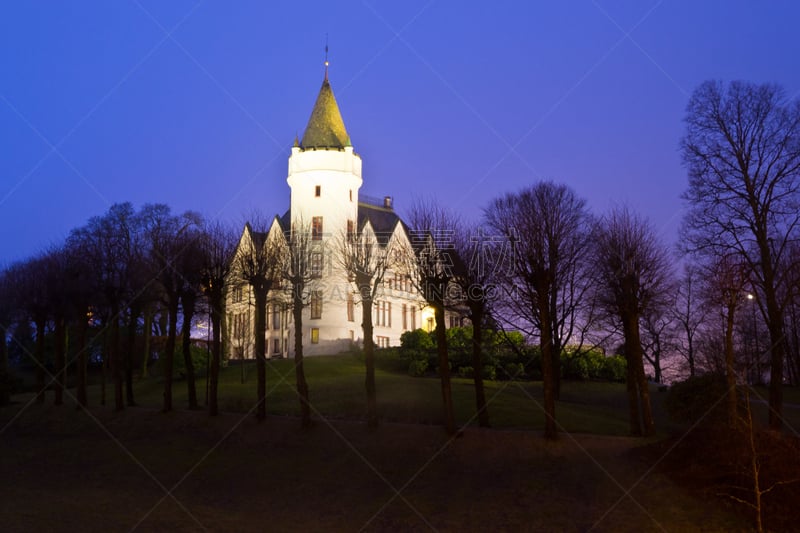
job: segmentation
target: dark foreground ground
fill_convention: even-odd
[[[168,414],[133,408],[117,414],[101,407],[84,414],[69,407],[14,405],[0,411],[0,531],[355,531],[439,530],[460,531],[725,531],[749,529],[749,523],[718,502],[701,501],[654,469],[659,458],[636,450],[643,441],[622,437],[563,435],[558,443],[544,443],[539,433],[469,429],[459,438],[450,441],[439,427],[387,423],[372,433],[360,422],[318,422],[309,430],[300,430],[297,419],[272,417],[260,425],[251,418],[227,413],[211,420],[205,413],[181,411]]]

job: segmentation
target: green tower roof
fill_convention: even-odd
[[[327,148],[342,149],[346,146],[350,146],[349,136],[346,130],[335,98],[329,82],[326,75],[324,80],[300,144],[301,149],[317,148]]]

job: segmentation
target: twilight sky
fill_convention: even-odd
[[[792,0],[761,2],[745,0],[631,0],[463,2],[436,0],[325,2],[88,0],[3,3],[0,29],[0,266],[40,251],[115,202],[162,203],[239,223],[256,208],[269,215],[283,213],[288,205],[287,159],[294,136],[302,133],[322,81],[325,37],[328,33],[331,83],[353,144],[364,161],[364,195],[392,195],[401,214],[417,196],[431,196],[473,218],[491,198],[546,178],[570,185],[599,213],[615,202],[626,202],[652,219],[666,241],[674,243],[683,209],[679,196],[687,184],[678,149],[686,103],[693,89],[707,78],[779,83],[791,97],[800,94],[800,3]]]

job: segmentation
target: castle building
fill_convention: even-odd
[[[304,353],[308,355],[335,354],[349,349],[362,341],[362,315],[360,298],[351,279],[335,255],[342,252],[337,239],[369,231],[382,248],[412,250],[406,226],[394,210],[391,196],[376,199],[359,194],[362,183],[362,160],[352,145],[328,78],[326,61],[325,76],[302,138],[295,140],[289,157],[287,182],[291,195],[289,210],[283,216],[274,218],[268,230],[259,232],[246,225],[239,242],[237,254],[250,249],[284,243],[293,228],[308,228],[315,248],[310,267],[320,275],[307,285],[302,321]],[[403,332],[420,328],[432,330],[433,314],[415,288],[408,273],[396,268],[386,272],[372,309],[375,347],[397,346]],[[253,358],[254,299],[250,286],[239,278],[230,280],[226,313],[230,358]],[[287,357],[293,355],[294,339],[289,285],[285,282],[274,284],[268,296],[266,314],[267,321],[266,344],[268,357]]]

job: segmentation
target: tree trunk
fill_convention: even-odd
[[[257,407],[256,411],[258,420],[263,422],[266,418],[266,348],[265,344],[266,324],[266,317],[265,317],[267,293],[268,291],[260,287],[254,287],[255,312],[254,319],[255,323],[254,332],[254,347],[257,366]]]
[[[639,321],[637,316],[633,315],[627,317],[628,325],[626,329],[631,340],[625,350],[631,352],[630,362],[634,367],[634,377],[638,391],[638,398],[640,405],[641,412],[642,436],[651,436],[655,434],[655,428],[649,394],[649,388],[645,374],[643,361],[644,359],[639,330]]]
[[[0,324],[0,406],[4,406],[10,404],[10,388],[11,382],[8,365],[8,353],[7,328],[2,324]]]
[[[65,382],[66,364],[66,320],[62,317],[57,317],[54,322],[54,362],[55,378],[54,382],[55,396],[54,405],[63,405],[64,386]]]
[[[295,362],[296,384],[301,410],[301,426],[305,428],[311,426],[309,396],[308,387],[304,371],[304,359],[302,337],[302,318],[303,302],[302,295],[304,288],[304,283],[295,283],[293,286],[293,306],[295,354],[294,355]]]
[[[731,428],[735,427],[738,419],[737,414],[737,401],[736,380],[734,362],[733,330],[734,328],[734,316],[735,306],[731,304],[727,304],[727,310],[725,336],[725,344],[724,348],[725,354],[726,371],[728,423]]]
[[[434,307],[436,336],[437,342],[437,349],[443,404],[444,424],[446,431],[449,435],[453,435],[456,431],[452,395],[446,335],[445,315],[443,302],[438,302]],[[482,369],[473,369],[478,373]]]
[[[373,301],[371,297],[362,298],[362,327],[364,335],[364,349],[366,373],[365,383],[367,396],[367,421],[368,427],[373,428],[378,426],[377,400],[376,394],[375,371],[373,325],[372,315]]]
[[[214,288],[210,298],[212,330],[213,337],[212,342],[212,357],[210,366],[209,387],[209,416],[216,416],[218,413],[218,388],[222,346],[220,334],[221,334],[221,325],[223,313],[223,305],[224,295],[221,289]]]
[[[480,427],[490,427],[489,417],[482,374],[483,366],[483,356],[482,352],[483,332],[482,328],[483,320],[483,311],[482,302],[474,306],[471,313],[472,325],[472,360],[476,401],[476,408]]]
[[[124,352],[125,356],[124,366],[125,378],[125,388],[126,402],[128,406],[135,406],[132,375],[133,365],[133,355],[135,351],[136,339],[136,333],[139,316],[141,312],[139,304],[132,304],[130,308],[130,315],[128,324],[127,339],[127,344]]]
[[[152,323],[154,310],[152,306],[148,305],[144,312],[143,346],[143,353],[141,378],[145,380],[148,376],[148,371],[150,356],[152,329]]]
[[[631,334],[629,331],[629,321],[623,320],[624,340],[624,346],[626,362],[626,387],[629,404],[629,413],[630,433],[634,436],[642,436],[642,426],[639,408],[639,403],[638,382],[635,363],[633,359],[633,350],[631,346]]]
[[[110,332],[111,336],[110,344],[111,352],[111,371],[114,384],[114,411],[120,411],[124,410],[123,378],[122,367],[122,363],[120,353],[120,335],[119,320],[120,310],[118,301],[113,300],[111,310],[111,328]]]
[[[37,391],[36,398],[37,403],[43,404],[45,400],[45,371],[44,362],[45,340],[45,327],[46,321],[43,319],[38,319],[35,321],[36,329],[36,339],[34,357],[36,364],[35,374],[36,376],[36,387]]]
[[[88,353],[87,340],[88,326],[87,317],[79,315],[77,325],[77,348],[78,352],[77,359],[77,370],[76,375],[77,379],[76,390],[76,395],[79,407],[88,407],[87,390],[87,369]]]
[[[172,410],[172,389],[174,358],[176,340],[176,336],[178,307],[178,297],[176,293],[170,293],[168,296],[168,327],[166,344],[164,350],[164,375],[163,412],[168,412]]]
[[[767,324],[770,336],[770,344],[769,348],[770,360],[769,413],[768,417],[770,430],[781,431],[783,424],[782,414],[783,398],[783,372],[785,340],[783,333],[783,310],[778,303],[775,287],[775,275],[773,268],[771,247],[765,231],[763,234],[757,235],[760,247],[762,269],[764,284],[764,293],[767,315]]]
[[[183,311],[182,336],[182,350],[185,366],[189,409],[197,409],[198,407],[195,378],[195,372],[191,352],[191,324],[195,308],[196,296],[192,290],[184,292],[181,296],[181,300]]]
[[[555,416],[555,400],[556,390],[555,367],[555,356],[553,348],[551,325],[548,306],[546,302],[541,302],[538,311],[539,319],[542,326],[540,333],[540,343],[543,385],[543,402],[545,422],[544,439],[554,440],[558,438],[558,433]],[[546,290],[541,290],[538,294],[547,294]]]

